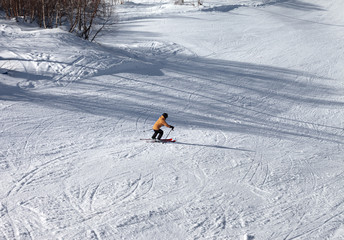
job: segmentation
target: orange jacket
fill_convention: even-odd
[[[165,118],[164,116],[160,116],[159,118],[155,123],[153,127],[153,130],[159,130],[163,125],[169,128],[172,127],[166,123]]]

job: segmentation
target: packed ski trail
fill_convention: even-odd
[[[116,10],[120,20],[118,24],[104,31],[97,44],[84,41],[60,29],[44,30],[26,24],[0,20],[0,235],[0,239],[269,239],[328,239],[335,240],[344,239],[344,121],[344,71],[343,16],[344,4],[341,0],[325,1],[317,0],[204,2],[204,6],[175,6],[170,2],[136,1],[120,4]],[[139,140],[151,137],[153,124],[164,111],[169,113],[168,122],[176,128],[169,136],[178,141],[168,144],[154,144]]]

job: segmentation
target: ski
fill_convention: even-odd
[[[171,138],[168,139],[160,139],[160,142],[175,142],[177,141]],[[159,141],[159,140],[158,139],[158,141]]]
[[[177,141],[171,138],[168,139],[159,139],[161,140],[155,139],[139,139],[141,140],[145,140],[147,142],[155,142],[166,143],[171,142],[175,142]]]

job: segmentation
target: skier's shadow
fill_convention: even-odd
[[[196,144],[198,143],[190,143],[177,141],[177,142],[173,143],[176,144],[191,146],[195,146],[202,147],[214,148],[221,149],[232,150],[243,151],[250,152],[254,152],[254,151],[246,149],[240,148],[234,148],[222,146],[216,145]]]

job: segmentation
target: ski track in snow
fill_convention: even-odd
[[[198,10],[192,6],[176,6],[162,2],[129,2],[117,7],[122,17],[119,26],[106,31],[96,44],[83,41],[59,29],[43,30],[10,21],[0,20],[0,46],[0,99],[1,119],[0,178],[1,182],[0,203],[0,239],[275,239],[343,239],[344,196],[343,191],[344,172],[342,159],[344,138],[343,123],[344,107],[341,58],[343,50],[340,18],[332,4],[306,1],[239,1],[206,3]],[[177,139],[177,143],[163,144],[148,144],[137,139],[150,137],[152,125],[162,112],[169,112],[168,122],[177,128],[169,136]],[[333,5],[344,6],[339,0]],[[327,34],[326,39],[318,33]]]

